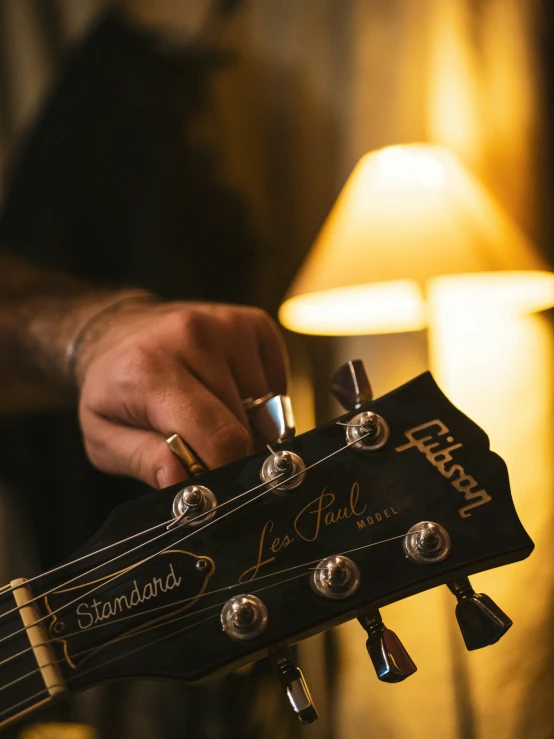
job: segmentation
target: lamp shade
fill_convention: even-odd
[[[392,332],[422,329],[426,324],[424,288],[429,279],[446,275],[459,275],[464,279],[476,273],[485,273],[490,281],[490,294],[511,310],[525,312],[541,309],[554,303],[554,276],[532,245],[488,192],[451,152],[437,146],[422,144],[387,148],[364,156],[355,168],[338,198],[280,308],[279,317],[285,327],[304,333],[336,335]]]

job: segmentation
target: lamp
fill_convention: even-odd
[[[539,310],[554,304],[554,276],[526,238],[486,190],[452,153],[440,146],[420,144],[389,147],[364,156],[351,174],[280,308],[279,319],[286,328],[303,333],[326,335],[352,335],[417,330],[427,325],[425,292],[434,278],[454,274],[460,285],[479,293],[482,313],[485,308],[522,314]]]
[[[423,706],[432,711],[440,690],[440,705],[450,707],[441,712],[439,734],[453,736],[456,732],[456,706],[466,705],[452,694],[457,685],[473,684],[477,702],[501,689],[513,706],[523,701],[525,680],[506,681],[515,661],[532,661],[537,674],[540,650],[529,649],[529,634],[537,632],[537,622],[548,624],[551,571],[542,565],[550,560],[553,470],[551,455],[554,432],[551,390],[554,380],[552,359],[553,329],[539,316],[529,314],[554,305],[554,276],[529,241],[486,190],[448,150],[432,145],[393,146],[364,156],[353,171],[286,296],[278,314],[283,326],[301,333],[342,336],[411,331],[428,327],[429,365],[445,394],[490,434],[491,446],[507,460],[516,507],[538,548],[533,559],[506,572],[483,573],[474,580],[485,592],[494,579],[494,591],[520,628],[511,637],[509,648],[497,648],[494,656],[474,654],[468,663],[451,636],[449,605],[438,590],[416,596],[417,603],[391,605],[396,625],[417,644],[419,638],[427,666],[418,683],[402,683],[403,710],[390,693],[376,685],[374,691],[380,707],[372,706],[372,722],[381,718],[389,736],[405,735],[408,717]],[[345,628],[341,644],[349,665],[341,695],[354,727],[367,725],[365,670],[354,633]],[[493,711],[481,734],[488,735],[497,731],[499,711]],[[455,661],[457,681],[449,692],[449,661]],[[503,732],[513,731],[509,710],[502,713]],[[421,638],[432,618],[434,646]],[[534,607],[521,597],[533,581]]]

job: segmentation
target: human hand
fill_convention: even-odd
[[[242,399],[286,392],[286,353],[278,328],[265,312],[256,308],[228,305],[179,302],[131,304],[96,321],[90,338],[84,337],[75,366],[80,389],[79,416],[87,453],[92,463],[104,472],[133,476],[154,487],[165,487],[186,478],[183,468],[167,446],[165,439],[174,433],[178,433],[210,469],[251,453],[254,443]]]

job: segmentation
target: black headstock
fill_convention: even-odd
[[[261,453],[128,503],[116,509],[99,533],[78,552],[74,563],[51,575],[37,593],[50,591],[38,601],[68,688],[76,689],[108,679],[126,676],[165,676],[193,682],[219,675],[269,653],[290,693],[298,690],[306,705],[297,712],[305,722],[314,718],[301,677],[285,646],[357,616],[368,633],[368,649],[381,679],[396,683],[416,669],[395,635],[384,627],[377,608],[441,584],[449,584],[459,601],[457,616],[469,649],[486,645],[500,638],[511,622],[488,597],[474,594],[466,578],[472,574],[528,557],[533,547],[514,510],[506,467],[501,458],[490,450],[487,434],[450,403],[428,372],[375,401],[358,396],[353,408],[340,418]],[[208,509],[199,517],[187,504],[187,500]]]

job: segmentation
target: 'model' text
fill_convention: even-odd
[[[259,540],[257,562],[252,566],[245,570],[239,578],[239,582],[249,582],[256,578],[260,569],[275,561],[279,552],[287,548],[296,541],[313,542],[318,540],[322,531],[348,519],[355,519],[358,529],[384,521],[398,513],[392,505],[380,511],[368,510],[368,503],[360,501],[360,485],[355,481],[351,487],[347,504],[337,504],[337,496],[325,487],[320,495],[312,500],[299,511],[293,522],[293,532],[275,536],[273,519],[266,521]]]

